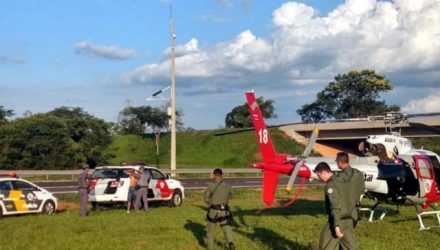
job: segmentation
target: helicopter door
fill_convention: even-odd
[[[414,156],[416,164],[417,177],[419,181],[420,192],[419,197],[423,198],[428,194],[431,192],[432,188],[436,188],[432,185],[435,185],[432,165],[428,157],[429,156],[420,155],[416,155]]]

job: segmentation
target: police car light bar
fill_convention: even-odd
[[[14,172],[9,172],[11,173],[1,174],[0,173],[0,177],[8,177],[17,178],[17,174]]]

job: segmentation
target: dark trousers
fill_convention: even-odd
[[[341,220],[339,225],[344,235],[345,236],[341,238],[337,238],[334,234],[333,230],[328,222],[326,223],[321,232],[319,246],[319,250],[335,250],[339,245],[339,249],[346,250],[357,250],[358,248],[354,230],[353,226],[353,222],[350,218],[345,220]]]
[[[87,216],[88,210],[87,212],[88,195],[88,190],[85,188],[80,188],[78,191],[80,199],[80,215],[83,216]]]

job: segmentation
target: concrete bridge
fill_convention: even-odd
[[[359,154],[357,147],[360,142],[366,139],[368,135],[388,134],[391,129],[387,128],[383,120],[373,121],[365,121],[351,121],[337,122],[317,123],[290,125],[280,127],[281,130],[300,143],[306,144],[308,138],[315,127],[318,127],[320,131],[314,150],[320,153],[324,156],[332,157],[339,151],[343,150],[355,155]],[[427,117],[411,118],[410,123],[422,124],[421,126],[412,126],[408,123],[395,124],[392,131],[400,132],[402,136],[410,138],[425,137],[440,137],[440,134],[435,132],[434,130],[440,131],[440,116],[435,116],[431,117]],[[424,128],[423,124],[432,128],[428,131],[428,127]]]

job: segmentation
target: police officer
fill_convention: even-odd
[[[89,165],[87,164],[83,164],[82,167],[82,171],[79,176],[78,183],[78,190],[80,201],[80,215],[83,216],[87,216],[88,214],[87,208],[88,196],[88,181],[87,177],[89,169]]]
[[[351,196],[346,194],[348,184],[340,181],[335,177],[328,164],[324,162],[320,162],[314,170],[321,181],[326,182],[325,191],[325,201],[326,211],[328,215],[328,221],[323,228],[320,235],[319,249],[328,249],[333,250],[339,245],[339,249],[358,249],[354,231],[354,225],[352,217],[352,213],[355,208]]]
[[[147,199],[149,182],[150,178],[149,173],[144,170],[144,166],[139,167],[139,172],[132,174],[138,179],[137,184],[136,196],[135,207],[135,211],[139,211],[141,199],[144,205],[144,210],[148,212],[148,203]]]
[[[337,174],[336,179],[341,182],[348,184],[347,190],[350,194],[352,201],[356,207],[353,211],[352,217],[356,225],[357,221],[360,219],[359,216],[360,201],[365,191],[365,185],[363,173],[357,169],[352,168],[349,164],[349,155],[345,152],[339,152],[336,157],[336,162],[338,167],[341,171]]]
[[[213,172],[213,178],[214,182],[209,185],[205,191],[203,196],[204,202],[208,204],[207,221],[207,231],[206,242],[208,249],[213,249],[214,245],[214,232],[216,224],[218,223],[222,229],[225,236],[227,240],[229,249],[235,249],[234,240],[232,233],[232,215],[228,204],[233,195],[231,186],[223,181],[222,170],[217,167]]]

